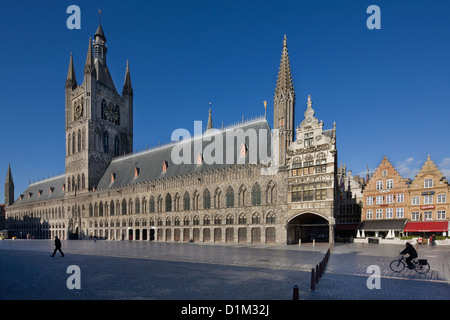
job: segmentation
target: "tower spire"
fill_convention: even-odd
[[[289,57],[287,45],[287,38],[284,34],[283,42],[283,46],[277,81],[274,99],[274,129],[278,129],[278,141],[279,145],[278,156],[278,165],[283,171],[286,164],[287,147],[294,141],[294,128],[295,92],[292,77]]]
[[[70,59],[68,72],[66,82],[66,88],[71,88],[72,90],[76,88],[77,86],[76,78],[75,73],[73,61],[73,56],[71,52],[70,57]]]
[[[132,95],[133,93],[133,89],[132,89],[130,72],[129,67],[129,61],[127,60],[126,72],[125,77],[123,89],[122,94],[127,94]]]
[[[91,74],[95,72],[95,68],[93,55],[92,46],[92,39],[90,36],[89,41],[89,45],[86,60],[84,71],[85,75],[87,73],[91,73]]]
[[[212,121],[212,117],[211,104],[210,102],[209,114],[207,126],[207,130],[211,129],[213,128]]]
[[[277,96],[287,91],[294,91],[294,89],[291,71],[290,61],[288,51],[287,43],[287,39],[286,35],[284,35],[282,52],[279,70],[278,75],[277,84],[275,94]]]
[[[8,164],[8,169],[5,184],[5,205],[12,205],[14,202],[14,184],[11,172],[10,164]]]

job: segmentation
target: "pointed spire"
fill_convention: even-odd
[[[124,84],[123,88],[122,95],[125,94],[133,95],[133,91],[131,83],[131,79],[129,67],[129,61],[127,60],[126,72],[125,77]]]
[[[11,171],[10,164],[8,164],[8,169],[7,173],[6,180],[5,184],[9,184],[13,183],[13,180]]]
[[[290,91],[294,91],[293,83],[289,58],[287,44],[287,40],[286,35],[284,35],[282,52],[279,70],[278,75],[277,84],[275,94],[276,96],[283,92]]]
[[[209,114],[207,126],[207,130],[211,129],[213,128],[212,121],[212,117],[211,104],[210,102]]]
[[[14,183],[12,177],[11,171],[10,164],[8,164],[8,169],[5,184],[5,204],[8,205],[12,205],[14,202]]]
[[[91,73],[91,74],[95,72],[95,68],[93,55],[92,44],[92,39],[90,36],[89,41],[89,45],[86,60],[84,71],[85,75],[87,73]]]
[[[97,37],[102,38],[100,39],[104,42],[106,42],[106,38],[103,31],[101,24],[101,10],[99,10],[99,25],[95,33],[94,38],[96,41],[98,40]]]
[[[73,56],[71,52],[70,56],[70,60],[68,72],[66,82],[66,88],[71,88],[72,90],[76,88],[77,86],[76,78],[75,73],[73,61]]]

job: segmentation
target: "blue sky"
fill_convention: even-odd
[[[107,39],[109,68],[117,88],[121,93],[127,60],[130,64],[134,96],[134,146],[137,151],[169,141],[173,130],[183,128],[193,131],[194,120],[202,120],[206,124],[209,106],[212,101],[213,124],[219,127],[264,114],[263,100],[268,101],[268,121],[273,124],[273,99],[284,33],[287,38],[296,95],[296,127],[302,121],[308,94],[312,96],[317,119],[323,120],[325,130],[337,126],[338,163],[342,162],[356,174],[375,169],[385,154],[405,178],[413,178],[429,154],[446,175],[450,176],[449,128],[450,72],[450,1],[319,1],[212,0],[188,1],[53,1],[2,1],[0,13],[0,28],[2,47],[0,51],[1,137],[0,178],[4,183],[8,164],[11,163],[17,198],[30,182],[64,173],[65,140],[64,125],[64,88],[70,53],[73,52],[77,79],[81,84],[89,37],[93,35],[98,25],[98,9],[102,10],[102,25]],[[81,30],[70,30],[66,27],[67,7],[74,4],[81,8]],[[367,7],[374,4],[381,8],[381,30],[370,30],[366,27]]]

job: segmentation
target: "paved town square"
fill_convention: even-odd
[[[311,269],[322,260],[329,247],[328,243],[293,245],[243,245],[216,244],[121,241],[62,241],[63,258],[58,252],[52,259],[54,240],[0,240],[0,278],[1,288],[0,299],[5,300],[228,300],[293,300],[293,286],[299,286],[299,300],[450,300],[450,251],[448,247],[417,246],[419,257],[428,259],[432,269],[423,276],[410,269],[397,274],[390,270],[389,264],[404,247],[400,245],[358,244],[336,244],[331,247],[331,255],[323,277],[314,291],[310,291]],[[69,288],[74,274],[73,266],[79,268],[78,288]],[[369,279],[373,272],[368,270],[368,266],[379,266],[380,274],[377,280]],[[379,286],[370,290],[368,284],[379,280]]]

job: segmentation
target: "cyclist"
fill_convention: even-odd
[[[418,257],[417,251],[414,248],[408,241],[405,248],[400,254],[409,254],[409,256],[405,259],[409,269],[413,269],[414,268],[412,262],[411,262],[413,259]]]

